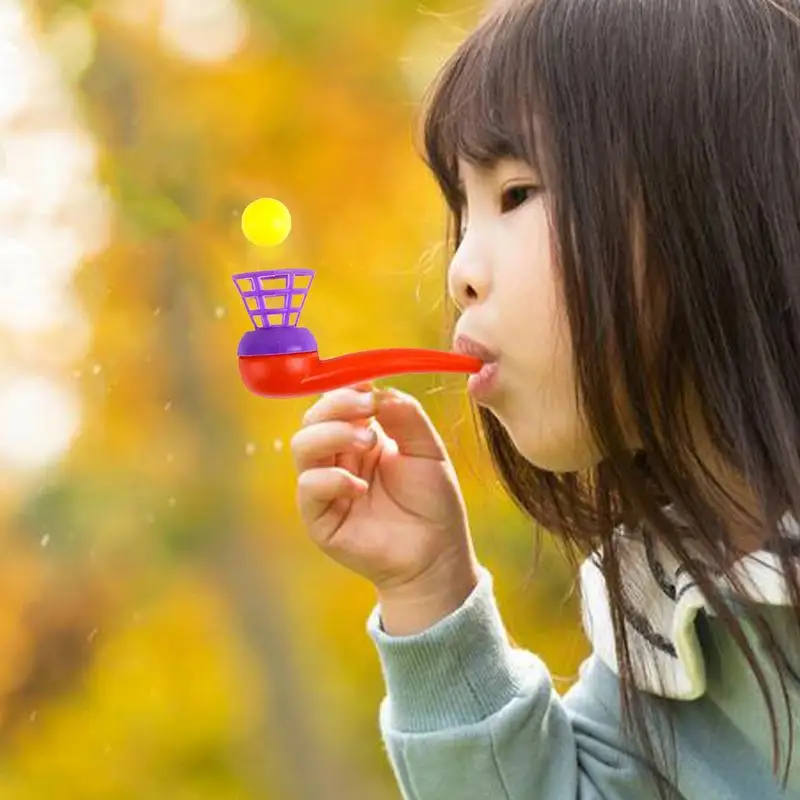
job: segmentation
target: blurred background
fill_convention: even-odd
[[[441,63],[477,20],[481,6],[445,0],[0,0],[0,707],[0,797],[7,799],[389,800],[399,797],[380,743],[377,714],[384,691],[379,664],[364,625],[375,600],[372,587],[324,557],[305,537],[294,506],[295,478],[288,442],[313,398],[270,402],[247,393],[238,376],[235,347],[250,323],[230,276],[239,270],[289,266],[318,270],[302,319],[320,341],[321,357],[372,347],[448,347],[443,300],[445,208],[418,153],[417,114],[421,95]],[[409,376],[379,382],[412,392],[422,400],[447,441],[461,478],[480,559],[495,573],[500,606],[512,637],[544,657],[565,690],[585,653],[573,576],[547,539],[534,573],[533,530],[504,496],[475,435],[462,377]],[[293,212],[294,232],[282,246],[261,251],[244,240],[239,223],[246,204],[261,196],[280,198]]]

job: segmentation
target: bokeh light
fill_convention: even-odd
[[[63,454],[78,431],[80,408],[75,392],[64,385],[34,374],[17,374],[10,377],[5,384],[0,383],[0,462],[11,468],[29,470],[51,462]]]
[[[248,22],[243,10],[237,0],[164,0],[160,28],[160,33],[163,44],[178,55],[192,61],[205,62],[214,62],[226,60],[237,53],[245,41],[248,30]]]
[[[0,475],[8,476],[42,468],[62,456],[73,440],[80,420],[80,403],[73,390],[73,364],[84,357],[89,346],[91,327],[74,295],[73,278],[86,259],[106,245],[110,228],[111,206],[96,177],[96,148],[77,113],[70,88],[53,57],[37,39],[21,1],[7,0],[0,8],[0,275],[0,347],[11,356],[0,364],[0,425]],[[54,337],[65,343],[63,348],[53,348]],[[75,18],[70,24],[73,36],[79,25]],[[44,366],[48,371],[46,376],[36,374]]]

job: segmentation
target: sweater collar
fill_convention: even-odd
[[[629,604],[625,611],[626,625],[634,680],[639,689],[667,698],[689,700],[699,698],[706,690],[705,660],[695,627],[696,616],[702,611],[713,614],[710,606],[688,572],[663,545],[651,539],[622,534],[619,541],[622,572]],[[584,561],[580,571],[583,627],[595,652],[612,671],[619,674],[606,584],[596,555]],[[766,550],[758,550],[739,560],[732,569],[745,591],[736,593],[737,597],[772,606],[791,606],[791,601],[778,556]],[[787,535],[800,542],[800,527],[795,520],[785,517],[782,526]],[[734,592],[728,581],[721,577],[716,581],[721,588]]]

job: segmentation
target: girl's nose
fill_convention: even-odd
[[[474,304],[485,302],[491,288],[490,273],[488,267],[479,259],[474,251],[470,254],[463,246],[456,254],[451,264],[448,277],[449,291],[451,298],[458,308],[462,310]]]

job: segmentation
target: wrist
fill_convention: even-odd
[[[411,636],[423,632],[460,608],[475,589],[479,581],[477,564],[471,563],[460,568],[445,579],[440,577],[437,581],[426,581],[414,582],[387,590],[378,589],[378,601],[380,608],[380,617],[383,630],[391,636]]]

